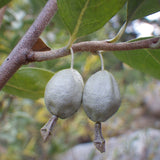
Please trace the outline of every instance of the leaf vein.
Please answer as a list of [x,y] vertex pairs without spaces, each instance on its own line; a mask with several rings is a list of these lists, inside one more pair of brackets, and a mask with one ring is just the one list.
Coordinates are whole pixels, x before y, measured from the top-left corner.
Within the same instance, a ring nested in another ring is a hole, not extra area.
[[77,23],[73,32],[71,39],[70,46],[76,38],[76,34],[77,34],[82,21],[82,19],[86,10],[90,0],[87,0],[85,4],[80,13],[79,17],[77,21]]
[[147,49],[145,49],[148,54],[159,64],[160,64],[160,61],[156,59],[156,57]]
[[34,92],[20,87],[17,87],[17,86],[10,84],[5,85],[13,88],[14,88],[18,90],[23,91],[30,93],[43,93],[43,91]]

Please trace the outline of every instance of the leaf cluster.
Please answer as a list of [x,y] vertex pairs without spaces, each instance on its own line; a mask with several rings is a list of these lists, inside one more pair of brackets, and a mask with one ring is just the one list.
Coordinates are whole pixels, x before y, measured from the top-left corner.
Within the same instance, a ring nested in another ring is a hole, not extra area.
[[[108,29],[104,27],[106,23],[110,23],[109,21],[112,17],[125,10],[126,18],[125,20],[127,24],[136,19],[141,18],[148,15],[159,11],[159,0],[153,0],[154,2],[147,0],[134,1],[130,0],[104,0],[100,1],[92,0],[81,0],[77,1],[73,0],[58,0],[58,11],[57,16],[53,20],[44,33],[45,40],[53,39],[54,40],[56,35],[56,41],[61,40],[65,37],[65,41],[61,42],[61,47],[66,44],[69,48],[75,41],[85,40],[84,36],[89,39],[96,35],[95,33],[102,33],[100,32]],[[38,98],[43,97],[43,92],[47,82],[53,73],[43,70],[45,69],[31,68],[21,68],[11,79],[4,88],[3,91],[19,96],[27,98],[31,98],[35,99]],[[158,78],[160,74],[158,68],[160,64],[159,49],[142,49],[140,50],[132,50],[128,51],[114,52],[114,54],[120,61],[124,62],[134,68]],[[56,71],[69,66],[70,58],[62,58],[63,62],[59,60],[55,61],[44,62],[40,64],[35,63],[34,67],[42,67]],[[77,61],[77,66],[81,67],[81,70],[85,69],[85,71],[88,64],[82,62],[86,59],[86,55],[79,54],[77,60],[80,60],[79,65]],[[114,42],[120,38],[123,34],[127,25],[126,24],[114,38],[110,42]],[[60,45],[50,43],[51,48],[55,46],[59,47]],[[3,3],[0,3],[2,7],[3,6],[10,1],[3,1]],[[67,35],[67,31],[65,30],[65,26],[69,32],[69,36],[62,36]],[[34,7],[37,2],[33,1],[34,2],[31,3]],[[8,45],[3,44],[3,48]],[[44,4],[44,0],[40,5]],[[139,38],[134,41],[140,40]],[[46,35],[50,33],[50,36]],[[4,40],[6,37],[4,34]],[[81,66],[84,65],[84,68]]]

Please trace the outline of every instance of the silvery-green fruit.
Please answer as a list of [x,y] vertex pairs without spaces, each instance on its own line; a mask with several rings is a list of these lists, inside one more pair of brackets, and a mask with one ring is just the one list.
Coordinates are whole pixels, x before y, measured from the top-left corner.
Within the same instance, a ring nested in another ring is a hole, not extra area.
[[84,88],[83,97],[83,107],[87,115],[92,121],[97,122],[101,122],[105,121],[113,115],[118,109],[120,105],[121,101],[119,89],[116,81],[112,75],[112,74],[106,71],[107,70],[101,70],[103,71],[99,71],[94,74],[88,79]]
[[80,108],[82,99],[82,94],[84,85],[83,80],[79,72],[73,69],[64,69],[55,74],[50,80],[47,85],[45,91],[45,98],[44,96],[46,106],[50,113],[59,117],[63,119],[71,116]]

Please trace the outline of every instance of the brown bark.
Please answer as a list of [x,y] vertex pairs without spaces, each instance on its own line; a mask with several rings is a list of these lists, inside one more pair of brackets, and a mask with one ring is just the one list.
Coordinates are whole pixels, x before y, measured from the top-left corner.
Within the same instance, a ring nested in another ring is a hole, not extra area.
[[[79,52],[83,52],[85,51],[95,53],[99,53],[96,51],[101,51],[99,50],[106,51],[116,51],[129,50],[142,49],[147,48],[151,48],[152,50],[152,45],[157,43],[159,39],[158,37],[156,38],[155,38],[144,40],[128,43],[129,42],[117,43],[109,43],[105,41],[89,41],[77,43],[72,45],[72,50],[73,48],[74,53]],[[54,59],[65,56],[70,54],[70,51],[66,47],[55,50],[48,51],[42,52],[30,52],[30,54],[28,54],[28,61],[30,62],[39,61],[43,61],[47,60]]]
[[28,63],[27,59],[27,55],[30,53],[32,47],[38,39],[40,35],[45,28],[47,26],[51,19],[55,14],[57,10],[57,1],[55,0],[48,0],[48,1],[43,9],[37,18],[29,29],[23,37],[9,55],[1,66],[0,69],[0,91],[2,88],[6,83],[19,68],[24,64]]

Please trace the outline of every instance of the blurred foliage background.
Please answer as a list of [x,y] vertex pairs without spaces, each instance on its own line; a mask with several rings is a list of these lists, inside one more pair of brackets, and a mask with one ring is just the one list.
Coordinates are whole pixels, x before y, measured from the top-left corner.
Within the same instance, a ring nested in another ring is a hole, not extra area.
[[[90,142],[93,138],[93,129],[94,123],[89,120],[81,108],[74,116],[65,120],[59,119],[52,137],[47,143],[43,143],[40,133],[40,129],[47,121],[51,115],[50,115],[45,106],[43,98],[35,101],[28,99],[23,99],[0,91],[0,159],[3,160],[15,160],[41,160],[54,159],[55,154],[60,153],[77,144],[81,143]],[[103,129],[104,137],[107,138],[122,134],[129,130],[135,130],[139,128],[151,127],[160,128],[160,126],[155,123],[156,120],[150,123],[146,122],[141,124],[141,119],[149,114],[146,111],[144,103],[144,95],[148,90],[148,86],[152,85],[151,90],[158,81],[143,73],[133,69],[119,61],[111,52],[106,52],[102,55],[104,56],[105,69],[109,70],[115,77],[119,84],[122,97],[122,104],[117,114],[116,114],[109,120],[103,124]],[[8,5],[0,31],[0,65],[20,39],[25,33],[37,16],[43,7],[46,1],[44,0],[39,1],[35,0],[14,0]],[[69,39],[69,35],[60,19],[58,15],[56,15],[41,36],[41,37],[47,45],[53,49],[59,48],[67,45]],[[94,40],[100,40],[113,38],[121,27],[125,20],[125,8],[124,8],[101,29],[94,33],[77,40],[79,41]],[[99,70],[100,70],[100,61],[99,57],[88,53],[77,53],[75,56],[75,61],[74,68],[78,70],[82,75],[85,82],[89,76]],[[27,66],[43,68],[56,72],[62,69],[68,68],[72,57],[68,56],[63,58],[37,63],[30,64]],[[128,29],[121,39],[121,41],[126,41],[137,37],[137,33],[132,26],[131,22]],[[144,18],[140,20],[151,24],[156,25],[160,22],[155,20],[152,22]]]

